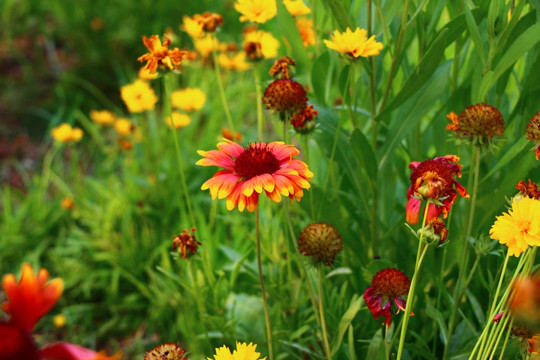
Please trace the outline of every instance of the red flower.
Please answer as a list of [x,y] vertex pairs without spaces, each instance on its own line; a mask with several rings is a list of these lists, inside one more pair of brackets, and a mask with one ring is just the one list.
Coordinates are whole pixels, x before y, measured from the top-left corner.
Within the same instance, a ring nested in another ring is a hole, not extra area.
[[384,325],[391,326],[391,301],[393,300],[399,310],[405,311],[406,305],[406,301],[401,297],[408,294],[410,286],[410,282],[407,276],[401,271],[397,269],[383,269],[376,274],[372,279],[370,288],[366,289],[363,296],[367,307],[372,313],[376,321],[380,315],[385,317]]
[[305,89],[301,84],[291,79],[279,79],[272,82],[265,90],[262,100],[266,107],[266,108],[278,113],[279,113],[281,120],[289,120],[290,116],[295,113],[304,109],[307,105],[308,98],[307,98]]
[[408,202],[406,206],[406,221],[413,225],[418,223],[418,218],[421,205],[421,200],[431,199],[443,204],[441,206],[434,203],[430,203],[426,221],[439,217],[442,212],[445,219],[457,197],[457,193],[464,197],[470,197],[465,189],[459,182],[455,180],[455,177],[461,177],[461,165],[454,163],[459,161],[459,157],[452,154],[420,162],[414,161],[410,163],[409,168],[413,169],[410,179],[411,183],[407,194]]

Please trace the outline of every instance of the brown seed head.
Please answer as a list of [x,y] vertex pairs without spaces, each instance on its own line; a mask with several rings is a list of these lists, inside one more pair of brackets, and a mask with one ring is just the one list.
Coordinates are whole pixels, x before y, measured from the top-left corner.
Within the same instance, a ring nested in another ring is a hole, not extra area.
[[372,279],[371,285],[375,291],[377,293],[383,296],[391,297],[407,295],[409,291],[410,285],[410,281],[406,275],[401,271],[397,269],[383,269],[376,274]]
[[311,257],[314,264],[324,264],[327,266],[331,266],[334,262],[335,258],[343,249],[343,242],[336,228],[326,223],[315,223],[309,225],[303,230],[298,239],[298,249],[301,254]]
[[153,350],[147,352],[143,360],[187,360],[189,359],[187,355],[184,354],[187,352],[178,345],[174,343],[167,343],[155,347]]
[[483,146],[492,145],[495,136],[502,136],[505,129],[505,123],[502,115],[495,107],[481,103],[467,107],[459,116],[452,112],[447,115],[452,124],[447,124],[446,129],[453,132],[459,139],[462,139],[473,145]]
[[293,114],[304,109],[307,105],[308,98],[307,97],[306,92],[302,85],[295,81],[290,79],[279,79],[274,81],[266,88],[262,100],[266,107],[266,108],[279,113],[282,120],[286,120]]

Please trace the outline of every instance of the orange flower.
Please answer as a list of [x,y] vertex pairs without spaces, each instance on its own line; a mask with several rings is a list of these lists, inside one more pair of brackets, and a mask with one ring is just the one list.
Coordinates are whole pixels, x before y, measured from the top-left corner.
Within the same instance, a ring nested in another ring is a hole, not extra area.
[[149,39],[143,34],[142,39],[144,44],[150,52],[139,57],[138,61],[147,63],[145,67],[150,74],[156,72],[159,63],[160,63],[166,66],[171,70],[178,68],[182,61],[183,56],[188,52],[175,48],[169,51],[168,47],[171,41],[166,35],[165,37],[166,41],[162,44],[158,35],[152,35]]
[[274,61],[274,63],[268,73],[275,79],[281,78],[284,79],[288,79],[292,77],[292,71],[288,68],[296,66],[295,61],[291,58],[287,56],[278,59]]
[[515,279],[511,286],[511,295],[508,302],[509,309],[514,317],[520,320],[528,323],[532,325],[540,325],[540,273],[538,273],[525,277],[519,277]]
[[292,157],[300,153],[293,145],[287,145],[281,142],[263,143],[253,143],[246,147],[227,140],[217,144],[219,150],[203,151],[199,149],[198,153],[204,157],[195,164],[203,166],[218,166],[226,169],[219,171],[202,185],[201,190],[210,189],[210,193],[213,199],[217,198],[222,199],[227,198],[227,209],[232,210],[237,206],[241,212],[247,207],[248,211],[253,212],[257,206],[260,194],[264,191],[269,198],[276,202],[281,202],[281,195],[290,197],[292,203],[294,197],[298,202],[303,197],[303,189],[310,189],[309,181],[313,178],[313,174],[305,163]]
[[202,31],[215,32],[217,27],[223,25],[224,23],[222,16],[216,13],[205,12],[201,15],[197,14],[193,15],[193,19],[202,25]]
[[179,360],[187,360],[189,359],[186,354],[185,356],[186,350],[182,348],[178,345],[174,343],[164,343],[166,344],[159,345],[150,351],[146,352],[144,360],[162,360],[166,359]]
[[463,139],[469,144],[482,146],[487,145],[491,145],[495,136],[502,136],[505,129],[505,124],[502,115],[495,107],[481,103],[476,105],[469,106],[458,116],[454,112],[450,112],[447,117],[451,122],[451,124],[447,124],[446,129],[453,132],[459,139]]
[[535,153],[536,155],[536,160],[538,160],[540,156],[540,111],[539,111],[530,119],[528,125],[527,123],[526,135],[527,133],[526,139],[529,140],[533,140],[535,143],[534,147],[536,147]]
[[262,100],[266,107],[268,109],[279,114],[281,120],[289,120],[293,114],[304,109],[307,105],[308,98],[307,98],[305,90],[301,84],[291,79],[278,79],[269,84],[269,85],[265,90]]
[[304,17],[296,18],[296,25],[302,39],[303,43],[306,48],[311,45],[315,45],[315,34],[313,28],[313,20]]
[[189,255],[188,251],[192,254],[196,254],[198,246],[202,244],[197,240],[193,234],[196,230],[195,228],[191,228],[190,232],[188,233],[187,229],[184,229],[180,235],[174,235],[173,239],[172,248],[174,250],[178,249],[184,259]]
[[62,199],[61,203],[61,207],[66,210],[73,209],[75,205],[75,204],[74,200],[70,197],[66,197]]
[[314,130],[316,125],[315,122],[315,118],[318,117],[318,111],[313,109],[313,105],[308,105],[302,110],[292,115],[290,122],[293,127],[294,127],[295,131],[301,134],[307,134]]

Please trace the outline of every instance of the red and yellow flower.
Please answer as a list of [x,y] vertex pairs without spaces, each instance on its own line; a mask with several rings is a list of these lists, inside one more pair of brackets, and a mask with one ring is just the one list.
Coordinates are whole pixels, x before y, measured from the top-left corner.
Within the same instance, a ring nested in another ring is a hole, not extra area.
[[256,209],[260,194],[264,192],[273,201],[280,202],[282,194],[298,201],[303,197],[303,189],[309,189],[313,174],[305,163],[293,157],[300,153],[293,145],[287,145],[281,142],[262,143],[253,143],[245,147],[228,140],[217,144],[219,150],[197,151],[204,158],[197,161],[196,165],[207,166],[218,166],[226,169],[219,171],[202,185],[201,190],[210,189],[211,198],[227,199],[227,209],[231,210],[238,206],[238,210],[242,211],[246,208],[251,212]]

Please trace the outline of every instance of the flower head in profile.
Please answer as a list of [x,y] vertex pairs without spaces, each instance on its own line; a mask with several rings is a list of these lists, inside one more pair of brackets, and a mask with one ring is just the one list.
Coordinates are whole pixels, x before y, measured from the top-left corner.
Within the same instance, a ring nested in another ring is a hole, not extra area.
[[92,110],[89,115],[92,120],[96,123],[102,125],[112,125],[115,121],[116,120],[116,116],[111,112],[107,110]]
[[121,97],[127,107],[129,112],[134,113],[138,113],[149,110],[154,110],[156,104],[158,100],[151,86],[147,82],[138,79],[134,82],[130,84],[121,87]]
[[180,129],[185,127],[191,123],[191,119],[189,115],[175,111],[173,111],[171,115],[166,118],[166,123],[169,128]]
[[345,32],[341,33],[336,29],[331,37],[331,40],[323,40],[328,48],[335,50],[352,58],[376,56],[383,48],[383,44],[375,40],[375,35],[372,35],[368,40],[367,35],[367,30],[358,28],[354,32],[348,27]]
[[241,23],[242,22],[248,21],[262,24],[276,16],[277,12],[277,9],[275,0],[238,0],[234,5],[235,9],[241,14],[240,19]]
[[427,222],[426,226],[418,230],[418,236],[422,236],[424,241],[429,244],[433,243],[437,243],[441,246],[447,245],[448,230],[444,222],[441,218],[438,217],[431,219]]
[[193,234],[196,230],[195,228],[191,228],[190,232],[188,233],[187,229],[184,229],[181,234],[173,236],[173,240],[172,247],[173,250],[178,250],[181,254],[184,259],[189,255],[196,254],[198,246],[202,245],[196,238]]
[[186,52],[177,48],[171,49],[168,48],[171,42],[169,38],[165,36],[166,41],[162,44],[158,35],[153,35],[149,38],[143,34],[142,39],[144,44],[150,52],[143,55],[138,58],[138,62],[147,62],[145,66],[149,73],[155,73],[159,64],[165,65],[168,69],[173,70],[179,67]]
[[431,159],[422,162],[414,161],[410,163],[409,168],[413,170],[410,177],[411,185],[408,190],[407,196],[408,200],[406,207],[406,219],[409,224],[417,224],[422,200],[431,199],[428,210],[426,222],[438,217],[442,214],[445,219],[457,197],[457,193],[464,197],[470,197],[465,189],[455,178],[461,176],[461,169],[462,165],[457,164],[459,157],[452,155],[448,155]]
[[256,352],[257,345],[250,343],[248,344],[244,343],[236,342],[236,349],[231,353],[230,349],[226,346],[221,347],[215,349],[216,353],[213,358],[207,358],[207,360],[265,360],[266,357],[260,359],[260,353]]
[[315,33],[313,27],[313,20],[305,17],[301,17],[294,19],[299,33],[302,39],[304,46],[307,48],[312,45],[315,45],[316,42],[315,37]]
[[262,101],[266,108],[274,112],[278,113],[281,120],[289,120],[291,116],[295,113],[303,110],[307,105],[308,98],[305,90],[303,86],[294,80],[290,79],[278,79],[269,84],[269,86],[265,89]]
[[529,121],[527,125],[526,132],[526,139],[531,140],[535,142],[534,148],[536,148],[535,150],[536,160],[538,160],[540,156],[540,111],[538,111]]
[[253,30],[244,33],[244,39],[243,43],[244,51],[248,59],[252,61],[258,61],[264,59],[268,59],[273,58],[278,56],[279,41],[270,33],[265,31],[259,30]]
[[305,15],[311,13],[311,10],[306,6],[302,0],[283,0],[283,3],[286,7],[291,16],[295,17],[298,16]]
[[252,143],[245,147],[228,140],[217,144],[219,150],[201,151],[197,152],[204,157],[195,164],[203,166],[218,166],[226,169],[219,171],[202,185],[201,190],[210,189],[211,198],[227,199],[227,210],[233,210],[236,206],[242,212],[246,207],[251,213],[257,206],[260,194],[264,192],[273,201],[280,202],[282,195],[298,201],[303,197],[303,189],[309,189],[313,174],[305,163],[293,157],[300,153],[293,145],[287,145],[281,142],[262,143]]
[[333,226],[326,223],[314,223],[305,227],[299,236],[297,246],[300,253],[306,256],[310,257],[311,261],[316,265],[323,264],[330,267],[334,262],[335,258],[343,249],[343,241],[336,228]]
[[227,128],[222,128],[221,133],[222,137],[227,140],[240,142],[243,138],[240,132],[237,131],[235,132]]
[[505,128],[504,120],[502,115],[495,107],[481,103],[467,107],[459,116],[451,111],[446,117],[452,122],[446,125],[446,129],[453,132],[457,138],[461,139],[470,144],[478,146],[489,146],[493,144],[495,136],[502,136]]
[[540,246],[540,201],[526,197],[525,196],[521,201],[513,201],[512,205],[508,212],[496,217],[496,220],[490,230],[490,235],[492,239],[498,240],[501,244],[505,244],[508,248],[508,255],[519,257],[522,252],[528,249],[529,246]]
[[153,349],[147,352],[143,360],[187,360],[190,358],[186,355],[186,350],[174,343],[165,343],[157,346]]
[[316,125],[315,120],[318,116],[318,111],[313,108],[313,105],[309,105],[300,111],[293,114],[290,121],[292,126],[293,126],[295,131],[300,134],[308,134],[314,130]]
[[408,294],[410,286],[410,281],[406,275],[401,271],[397,269],[383,269],[373,276],[370,287],[366,289],[363,295],[366,305],[377,321],[380,315],[385,318],[383,325],[391,326],[391,322],[392,312],[392,300],[399,310],[405,311],[406,306],[406,302],[402,297]]
[[197,88],[184,88],[186,89],[175,90],[171,95],[171,105],[174,107],[179,108],[185,111],[190,112],[196,110],[200,110],[204,106],[206,99],[206,95],[201,89]]
[[59,142],[68,143],[73,142],[77,142],[81,140],[83,135],[83,131],[77,127],[73,127],[69,124],[63,123],[56,127],[51,130],[51,134],[54,139]]

